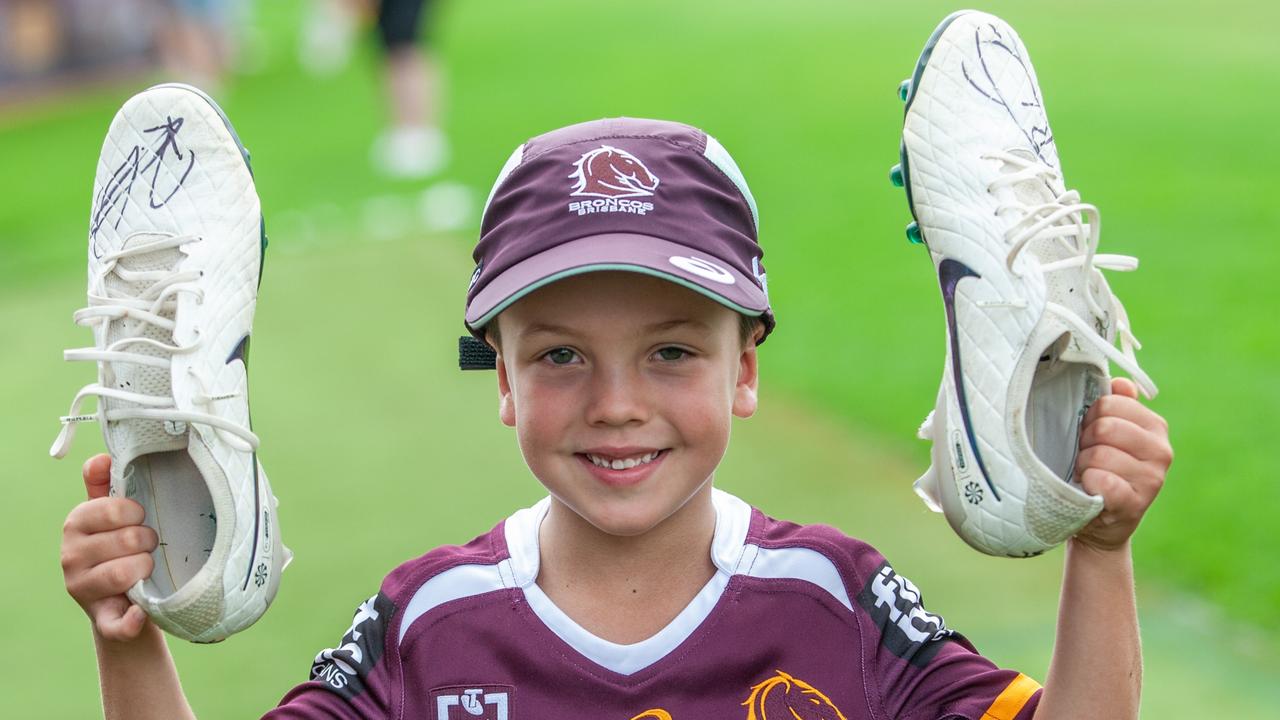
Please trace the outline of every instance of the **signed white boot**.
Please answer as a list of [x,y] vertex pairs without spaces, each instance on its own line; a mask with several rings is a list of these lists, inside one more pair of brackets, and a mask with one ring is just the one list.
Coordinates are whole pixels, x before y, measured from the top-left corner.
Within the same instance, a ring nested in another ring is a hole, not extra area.
[[[76,322],[94,328],[95,346],[65,352],[67,360],[97,362],[98,382],[80,389],[51,452],[57,458],[67,454],[77,422],[100,421],[112,461],[111,494],[136,499],[146,510],[145,523],[159,534],[153,574],[129,590],[127,595],[166,631],[195,642],[215,642],[254,623],[272,601],[289,554],[281,543],[275,499],[256,455],[260,440],[250,429],[247,377],[248,345],[267,238],[247,154],[223,113],[209,97],[190,86],[172,84],[153,87],[128,100],[110,124],[97,167],[88,242],[88,307],[74,313]],[[95,413],[80,414],[81,403],[92,395],[99,399]]]

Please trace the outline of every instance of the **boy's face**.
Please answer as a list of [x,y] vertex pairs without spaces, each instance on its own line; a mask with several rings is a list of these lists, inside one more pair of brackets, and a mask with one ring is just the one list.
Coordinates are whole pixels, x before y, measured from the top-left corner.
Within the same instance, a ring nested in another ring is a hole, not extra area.
[[623,536],[642,535],[678,511],[700,491],[706,488],[727,447],[732,416],[749,417],[756,409],[757,369],[755,343],[741,343],[738,314],[692,291],[660,279],[629,272],[592,272],[552,283],[515,303],[498,317],[501,340],[497,364],[502,422],[515,428],[526,463],[555,498],[602,532]]

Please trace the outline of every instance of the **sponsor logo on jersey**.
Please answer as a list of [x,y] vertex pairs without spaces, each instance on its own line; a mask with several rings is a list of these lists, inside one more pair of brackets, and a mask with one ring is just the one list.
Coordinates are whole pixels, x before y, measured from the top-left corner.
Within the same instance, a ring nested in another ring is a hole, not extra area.
[[386,595],[378,593],[361,604],[356,610],[352,623],[338,647],[322,650],[315,658],[311,671],[311,680],[324,683],[341,696],[351,699],[365,690],[364,682],[384,652],[385,634],[395,610],[393,603]]
[[942,641],[954,633],[946,626],[942,617],[925,610],[920,592],[913,583],[893,570],[888,563],[884,561],[857,596],[858,604],[869,613],[881,630],[881,644],[897,656],[917,666],[925,666],[943,645]]
[[435,708],[435,720],[509,720],[514,692],[514,687],[509,685],[453,686],[437,688],[430,691],[430,705]]
[[580,216],[595,213],[623,212],[644,215],[654,209],[654,203],[631,198],[653,197],[660,181],[639,159],[627,151],[607,145],[602,145],[583,154],[573,165],[574,171],[567,177],[575,182],[569,196],[592,199],[569,202],[568,210]]

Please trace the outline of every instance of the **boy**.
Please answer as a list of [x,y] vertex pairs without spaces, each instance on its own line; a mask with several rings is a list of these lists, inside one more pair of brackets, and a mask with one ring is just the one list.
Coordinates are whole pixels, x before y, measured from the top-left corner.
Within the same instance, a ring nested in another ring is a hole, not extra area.
[[[1134,384],[1119,379],[1084,419],[1076,471],[1088,491],[1103,496],[1107,509],[1069,542],[1055,655],[1044,689],[1024,675],[997,668],[923,606],[918,591],[873,549],[830,528],[782,523],[711,487],[715,469],[727,446],[731,418],[754,414],[758,381],[757,347],[774,328],[756,234],[756,207],[739,170],[718,142],[695,128],[662,121],[619,119],[579,124],[538,136],[520,147],[504,167],[487,203],[465,315],[468,329],[494,347],[502,422],[515,428],[524,458],[550,496],[464,546],[439,548],[399,567],[358,611],[341,644],[316,656],[311,681],[292,690],[268,717],[581,718],[679,720],[694,718],[1027,718],[1136,717],[1141,668],[1128,540],[1158,491],[1171,460],[1164,421],[1137,402]],[[68,589],[94,621],[107,717],[191,717],[161,634],[120,593],[149,572],[150,533],[133,531],[143,512],[128,500],[104,497],[109,460],[99,455],[84,466],[91,499],[69,516],[63,547]]]

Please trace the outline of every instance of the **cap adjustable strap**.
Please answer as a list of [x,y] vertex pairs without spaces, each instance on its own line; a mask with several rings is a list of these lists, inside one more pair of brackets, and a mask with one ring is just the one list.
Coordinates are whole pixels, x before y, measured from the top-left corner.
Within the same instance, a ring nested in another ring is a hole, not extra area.
[[461,370],[490,370],[496,368],[496,351],[486,343],[470,335],[459,337],[458,347],[459,353],[459,366]]

